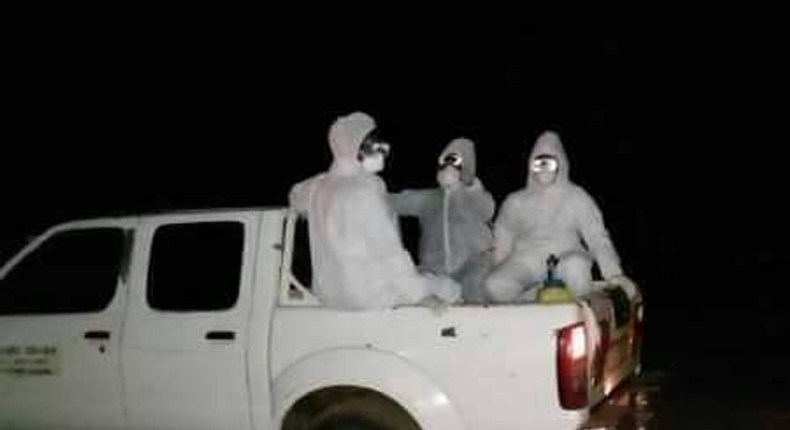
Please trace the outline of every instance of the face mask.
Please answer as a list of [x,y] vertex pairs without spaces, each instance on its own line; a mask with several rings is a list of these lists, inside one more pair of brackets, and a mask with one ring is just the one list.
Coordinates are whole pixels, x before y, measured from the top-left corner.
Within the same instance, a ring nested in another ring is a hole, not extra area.
[[549,185],[555,182],[557,175],[556,171],[551,172],[551,171],[545,172],[538,172],[532,173],[537,182],[543,185]]
[[437,182],[444,188],[448,188],[452,187],[456,185],[460,182],[460,172],[458,169],[451,166],[446,167],[442,168],[437,172]]
[[362,158],[362,165],[364,170],[370,173],[377,173],[383,170],[384,166],[384,158],[383,154],[379,153],[374,153],[376,154],[367,155]]

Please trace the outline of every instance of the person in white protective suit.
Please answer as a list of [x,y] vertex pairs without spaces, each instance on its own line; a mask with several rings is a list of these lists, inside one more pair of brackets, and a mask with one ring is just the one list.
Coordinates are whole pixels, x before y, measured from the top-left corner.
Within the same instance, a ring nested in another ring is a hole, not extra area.
[[440,187],[429,189],[407,190],[390,195],[395,211],[402,215],[418,216],[420,224],[420,266],[421,270],[450,276],[462,285],[462,297],[465,302],[479,303],[484,301],[482,283],[492,266],[493,236],[490,225],[495,209],[494,199],[476,176],[476,156],[474,142],[463,137],[452,141],[440,154],[437,170],[437,181]]
[[448,278],[428,277],[419,275],[409,254],[402,244],[395,216],[389,204],[387,191],[383,180],[375,174],[383,169],[390,145],[377,139],[374,120],[365,113],[357,112],[336,119],[329,131],[329,142],[334,161],[328,171],[294,185],[289,196],[292,208],[307,215],[314,275],[314,292],[323,304],[331,308],[357,310],[390,308],[399,305],[436,302],[452,303],[460,300],[460,286]]
[[526,187],[509,195],[502,205],[496,219],[494,228],[495,244],[494,258],[496,266],[485,282],[485,288],[493,301],[498,302],[533,300],[538,288],[546,276],[546,261],[552,255],[558,257],[557,275],[574,294],[581,295],[590,291],[592,286],[592,262],[596,262],[604,278],[621,283],[628,280],[623,276],[618,255],[606,230],[600,210],[588,193],[569,179],[569,162],[558,134],[548,131],[539,136],[529,156],[529,170]]

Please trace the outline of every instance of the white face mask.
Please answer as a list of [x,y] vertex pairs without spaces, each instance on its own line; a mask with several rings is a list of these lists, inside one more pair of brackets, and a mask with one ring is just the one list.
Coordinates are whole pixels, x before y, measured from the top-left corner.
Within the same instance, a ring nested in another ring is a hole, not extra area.
[[557,175],[557,171],[550,172],[546,171],[544,172],[537,172],[533,173],[534,177],[539,184],[544,185],[549,185],[555,182]]
[[460,183],[460,171],[453,167],[449,166],[439,170],[437,173],[437,182],[444,188],[450,188]]
[[376,154],[366,155],[362,160],[362,165],[365,171],[369,172],[374,174],[380,172],[384,169],[384,158],[383,154],[379,153],[374,153]]

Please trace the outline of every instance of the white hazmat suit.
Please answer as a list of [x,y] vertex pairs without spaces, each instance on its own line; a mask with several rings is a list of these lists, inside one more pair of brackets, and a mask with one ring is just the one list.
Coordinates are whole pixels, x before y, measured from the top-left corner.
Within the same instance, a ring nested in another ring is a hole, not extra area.
[[[453,183],[430,189],[406,190],[392,195],[393,206],[398,214],[417,216],[421,225],[420,252],[420,266],[422,270],[448,275],[461,284],[464,301],[478,303],[484,301],[482,282],[493,264],[493,237],[490,225],[495,209],[494,199],[476,176],[476,155],[473,141],[463,138],[452,140],[440,155],[440,168],[437,179],[441,182],[444,169],[456,169],[457,178]],[[449,156],[454,156],[458,166],[448,165],[442,168],[442,163]]]
[[395,216],[389,205],[386,187],[381,178],[365,170],[358,154],[363,140],[375,127],[374,119],[363,113],[357,112],[337,119],[329,130],[329,141],[334,160],[328,171],[294,185],[290,194],[290,203],[295,210],[306,213],[308,218],[313,269],[314,292],[324,305],[332,308],[357,310],[390,308],[402,304],[416,304],[433,295],[446,302],[456,302],[460,297],[460,287],[448,278],[427,278],[419,275],[408,253],[402,245]]
[[[556,273],[576,296],[590,292],[592,277],[591,269],[593,260],[597,263],[602,275],[608,279],[622,275],[619,258],[606,230],[600,210],[588,193],[569,180],[569,163],[559,136],[553,132],[545,132],[537,139],[529,158],[529,174],[526,187],[509,195],[501,207],[494,226],[496,267],[486,281],[485,287],[492,300],[499,302],[531,300],[546,275],[546,261],[552,253],[560,259]],[[554,173],[539,172],[542,160],[553,160],[548,166],[555,168]]]

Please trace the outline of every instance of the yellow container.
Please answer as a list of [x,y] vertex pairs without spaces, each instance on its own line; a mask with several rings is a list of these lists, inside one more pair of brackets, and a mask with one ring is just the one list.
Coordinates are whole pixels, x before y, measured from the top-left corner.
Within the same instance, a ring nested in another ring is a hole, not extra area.
[[540,288],[537,299],[539,303],[562,303],[569,302],[574,300],[574,296],[568,289],[563,286],[546,286]]
[[555,276],[555,270],[560,260],[553,254],[546,260],[547,270],[547,277],[537,295],[537,299],[539,303],[566,303],[574,300],[574,296],[566,287],[565,283],[560,279]]

